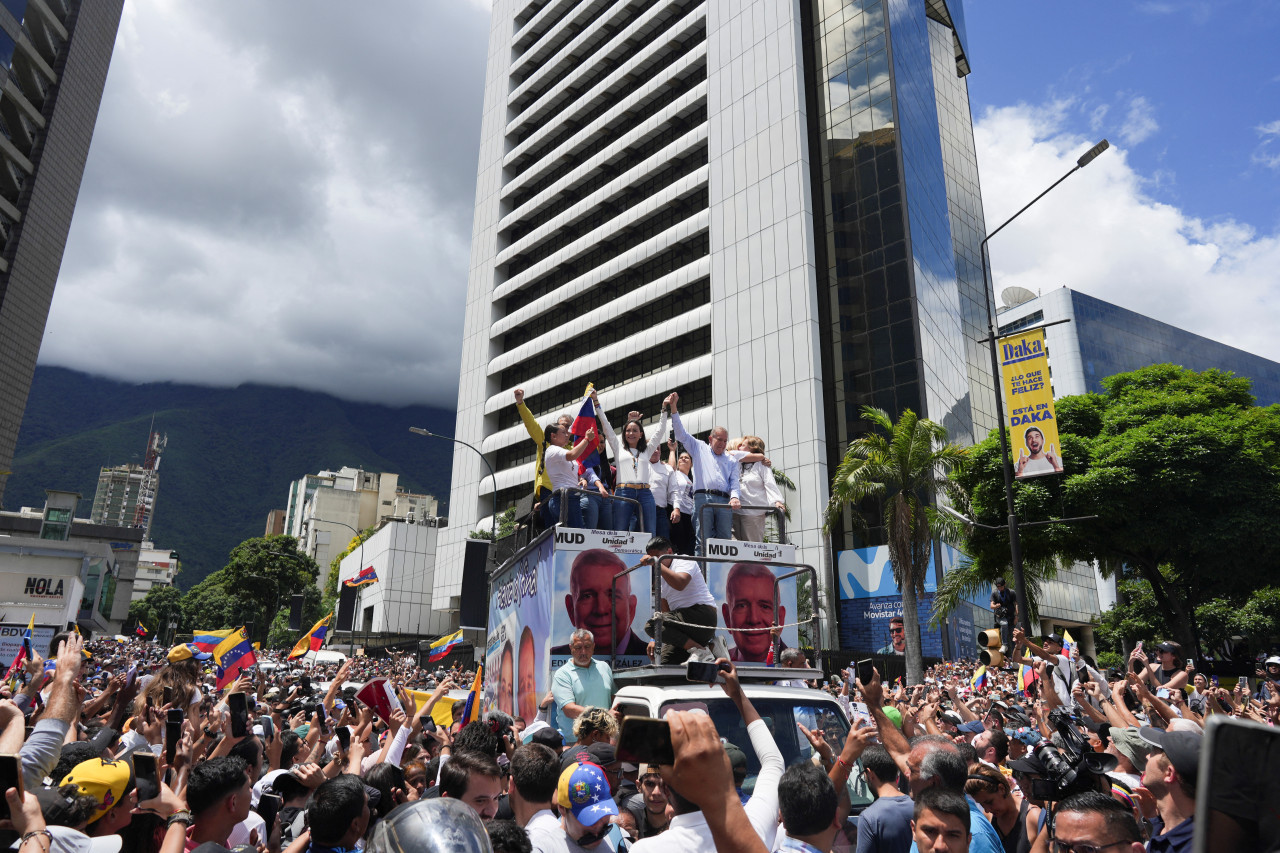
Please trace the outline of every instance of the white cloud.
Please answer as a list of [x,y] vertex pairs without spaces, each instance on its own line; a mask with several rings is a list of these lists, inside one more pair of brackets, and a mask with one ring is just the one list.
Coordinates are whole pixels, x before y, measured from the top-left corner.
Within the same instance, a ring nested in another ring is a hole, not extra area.
[[252,381],[327,391],[351,400],[452,404],[456,392],[488,25],[486,12],[469,2],[431,3],[386,0],[376,15],[356,14],[348,2],[175,4],[161,0],[131,0],[126,8],[40,360],[133,381],[168,380],[223,385]]
[[1144,141],[1154,134],[1159,128],[1154,116],[1154,109],[1148,100],[1140,95],[1131,99],[1125,120],[1120,130],[1120,137],[1123,142],[1131,145],[1135,145]]
[[[1210,222],[1151,198],[1145,191],[1153,182],[1130,167],[1124,147],[1116,146],[1058,187],[989,244],[997,292],[1013,284],[1038,292],[1065,286],[1274,360],[1280,360],[1280,342],[1273,333],[1280,324],[1280,307],[1275,270],[1280,268],[1280,233],[1260,234],[1250,226],[1230,220]],[[987,111],[974,125],[988,228],[993,228],[1072,167],[1076,158],[1095,142],[1069,131],[1062,103],[1038,107],[1023,105]]]
[[1260,141],[1252,156],[1252,161],[1270,168],[1280,170],[1280,119],[1262,125],[1256,128]]

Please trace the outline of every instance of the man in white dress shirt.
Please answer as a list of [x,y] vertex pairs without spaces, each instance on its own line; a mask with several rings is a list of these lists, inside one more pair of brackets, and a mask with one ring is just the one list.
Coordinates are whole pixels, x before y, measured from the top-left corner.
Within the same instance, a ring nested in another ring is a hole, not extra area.
[[[672,392],[664,402],[664,408],[669,407],[675,435],[691,455],[694,487],[694,523],[696,534],[697,551],[701,552],[708,538],[732,539],[732,510],[741,507],[739,486],[740,468],[737,458],[727,452],[728,430],[720,425],[712,429],[707,442],[695,439],[685,429],[677,411],[678,393]],[[701,508],[707,504],[727,504],[732,508],[717,508],[704,513]]]

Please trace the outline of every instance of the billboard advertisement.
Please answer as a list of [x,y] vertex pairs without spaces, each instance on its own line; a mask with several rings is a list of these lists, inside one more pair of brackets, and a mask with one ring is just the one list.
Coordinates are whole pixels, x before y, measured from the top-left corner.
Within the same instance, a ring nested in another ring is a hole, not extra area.
[[[840,648],[868,654],[900,655],[905,653],[907,638],[902,629],[902,596],[894,580],[888,546],[879,546],[837,552],[837,571],[840,590]],[[963,553],[944,543],[934,543],[933,563],[927,575],[924,594],[917,596],[917,616],[921,631],[922,652],[925,657],[944,657],[943,631],[947,634],[954,657],[972,657],[976,641],[976,632],[992,625],[992,615],[979,601],[981,593],[964,602],[948,617],[944,628],[935,629],[928,627],[936,588],[937,568],[945,575],[966,557]]]
[[[722,636],[727,633],[731,659],[735,661],[765,663],[771,637],[766,629],[775,624],[787,626],[810,616],[809,599],[798,595],[798,577],[781,581],[776,614],[773,595],[776,576],[794,570],[795,545],[712,539],[707,541],[706,556],[723,559],[707,564],[707,582],[709,590],[717,602],[717,627]],[[781,640],[784,647],[799,647],[813,642],[801,643],[798,626],[791,625],[782,629]],[[799,603],[801,598],[805,604],[803,614]]]
[[1000,338],[999,348],[1005,400],[1016,478],[1027,478],[1063,472],[1060,445],[1054,408],[1044,328]]
[[[14,661],[22,647],[23,637],[27,627],[27,623],[14,623],[0,623],[0,666],[7,668]],[[32,631],[32,647],[35,652],[46,658],[50,657],[49,652],[49,645],[56,632],[55,628],[36,625]]]
[[537,547],[512,564],[492,581],[488,621],[488,641],[485,658],[484,709],[496,708],[531,721],[536,717],[538,701],[550,687],[548,663],[552,593],[552,538],[548,537]]

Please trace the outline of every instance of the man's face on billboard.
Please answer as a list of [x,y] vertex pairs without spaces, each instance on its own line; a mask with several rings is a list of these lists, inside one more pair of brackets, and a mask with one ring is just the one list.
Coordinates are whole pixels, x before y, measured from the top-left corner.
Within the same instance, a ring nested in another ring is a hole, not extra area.
[[518,704],[520,715],[527,721],[531,721],[537,716],[537,701],[535,647],[532,632],[526,631],[521,638],[518,665]]
[[905,632],[904,623],[900,621],[894,621],[890,623],[890,632],[892,644],[896,653],[905,653]]
[[511,645],[505,645],[500,662],[498,690],[496,699],[499,709],[508,714],[513,714],[512,705],[512,693],[514,664]]
[[772,579],[766,576],[755,576],[739,573],[730,578],[726,586],[726,603],[721,606],[724,622],[744,660],[764,662],[772,638],[767,631],[743,631],[734,629],[753,628],[768,628],[785,622],[785,607],[780,607],[775,621]]
[[616,601],[612,600],[612,583],[614,575],[626,568],[612,552],[599,551],[595,553],[589,552],[576,560],[571,571],[569,594],[566,598],[566,606],[573,626],[591,631],[595,638],[596,648],[607,651],[611,648],[611,620],[615,627],[617,640],[622,643],[628,635],[637,606],[637,598],[632,595],[629,579],[618,580]]
[[1025,436],[1025,442],[1030,453],[1033,456],[1041,452],[1044,444],[1044,439],[1042,433],[1037,429],[1030,429]]

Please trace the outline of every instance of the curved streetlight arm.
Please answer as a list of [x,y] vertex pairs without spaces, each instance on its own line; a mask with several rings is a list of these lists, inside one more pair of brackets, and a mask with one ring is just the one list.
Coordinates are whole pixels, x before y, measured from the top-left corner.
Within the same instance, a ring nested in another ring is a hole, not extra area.
[[480,456],[486,467],[493,482],[493,505],[491,540],[496,546],[496,522],[498,510],[498,488],[494,471],[488,460],[482,452],[474,446],[457,438],[434,433],[422,428],[410,427],[409,431],[416,434],[448,440],[457,444],[467,447]]
[[1005,428],[1005,417],[1002,396],[1002,381],[998,353],[998,327],[992,305],[993,286],[991,281],[989,255],[987,248],[988,241],[1016,219],[1024,212],[1077,171],[1083,168],[1109,148],[1109,142],[1104,139],[1079,157],[1074,167],[982,239],[980,246],[984,284],[984,295],[989,326],[988,338],[997,418],[997,429],[1001,452],[1010,541],[1011,561],[1020,626],[1026,634],[1031,634],[1028,611],[1025,579],[1022,567],[1022,558],[1018,521],[1014,505],[1012,463]]

